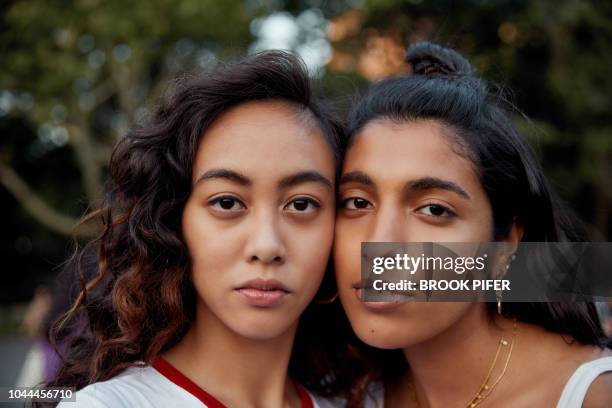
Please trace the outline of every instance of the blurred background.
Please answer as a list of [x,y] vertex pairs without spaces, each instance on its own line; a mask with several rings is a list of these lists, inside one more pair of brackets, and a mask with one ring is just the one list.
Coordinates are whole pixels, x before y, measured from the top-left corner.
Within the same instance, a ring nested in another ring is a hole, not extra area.
[[[513,90],[512,99],[530,120],[516,113],[516,122],[535,147],[555,188],[586,222],[594,240],[610,240],[612,226],[612,2],[567,0],[559,2],[468,0],[461,1],[335,0],[54,0],[4,1],[0,1],[0,258],[0,360],[0,385],[13,385],[31,350],[43,336],[45,317],[53,307],[57,272],[71,252],[73,229],[78,219],[98,202],[112,146],[131,127],[145,123],[171,78],[211,68],[219,60],[232,60],[250,52],[272,48],[291,49],[301,55],[318,84],[317,89],[346,110],[352,95],[377,79],[407,70],[403,60],[406,45],[425,38],[458,48],[467,55],[485,77]],[[75,238],[86,241],[93,230],[82,228]]]

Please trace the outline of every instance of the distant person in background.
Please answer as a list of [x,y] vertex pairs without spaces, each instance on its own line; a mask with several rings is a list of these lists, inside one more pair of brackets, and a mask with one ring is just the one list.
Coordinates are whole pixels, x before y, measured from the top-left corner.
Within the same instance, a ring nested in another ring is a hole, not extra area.
[[54,322],[68,311],[75,300],[78,293],[78,279],[74,269],[68,264],[66,268],[57,274],[54,280],[47,285],[41,285],[35,291],[33,298],[28,306],[22,326],[25,333],[34,340],[33,344],[25,359],[14,386],[23,387],[32,387],[42,385],[50,381],[55,377],[60,366],[60,359],[55,348],[59,346],[51,341],[50,336]]
[[55,374],[57,366],[57,359],[45,334],[45,317],[49,314],[51,302],[51,292],[47,287],[39,286],[35,291],[34,295],[27,308],[22,325],[22,330],[30,338],[34,341],[26,356],[15,382],[15,387],[33,387],[49,381]]

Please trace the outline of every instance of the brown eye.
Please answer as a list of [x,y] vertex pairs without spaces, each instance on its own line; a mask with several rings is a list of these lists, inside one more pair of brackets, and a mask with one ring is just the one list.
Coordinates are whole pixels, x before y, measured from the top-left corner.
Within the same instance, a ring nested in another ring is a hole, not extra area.
[[299,198],[292,201],[285,207],[288,211],[299,212],[311,212],[315,210],[321,206],[315,201],[311,199],[303,198]]
[[444,206],[436,204],[432,204],[421,207],[417,211],[422,214],[435,217],[451,217],[455,215],[451,210]]
[[233,197],[229,196],[222,196],[224,197],[219,197],[211,201],[210,200],[210,204],[214,209],[222,211],[239,211],[246,208],[244,204],[237,199]]
[[293,202],[293,204],[294,208],[298,211],[305,211],[308,207],[309,204],[308,201],[304,200],[297,200]]
[[367,200],[357,197],[353,197],[351,198],[345,199],[342,203],[343,207],[348,210],[357,210],[366,209],[372,206],[371,205]]
[[226,198],[219,200],[219,203],[220,207],[226,210],[229,210],[233,208],[236,203],[236,201],[232,199]]

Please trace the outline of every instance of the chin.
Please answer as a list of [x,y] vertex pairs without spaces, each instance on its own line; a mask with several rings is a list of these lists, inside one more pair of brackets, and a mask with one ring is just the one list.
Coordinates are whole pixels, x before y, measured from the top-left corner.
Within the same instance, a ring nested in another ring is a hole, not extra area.
[[245,338],[262,341],[276,338],[284,334],[293,327],[294,321],[289,321],[286,316],[265,316],[245,317],[239,320],[231,322],[228,325],[232,331]]
[[370,314],[362,315],[360,312],[359,316],[349,316],[352,328],[358,337],[365,343],[373,347],[381,349],[401,349],[418,344],[435,335],[427,325],[417,319],[412,321],[404,317],[400,317],[382,316]]
[[404,347],[410,343],[410,339],[407,339],[405,333],[399,333],[387,324],[380,325],[372,324],[372,321],[364,321],[361,323],[353,324],[352,327],[357,336],[365,343],[373,347],[381,349],[399,349]]

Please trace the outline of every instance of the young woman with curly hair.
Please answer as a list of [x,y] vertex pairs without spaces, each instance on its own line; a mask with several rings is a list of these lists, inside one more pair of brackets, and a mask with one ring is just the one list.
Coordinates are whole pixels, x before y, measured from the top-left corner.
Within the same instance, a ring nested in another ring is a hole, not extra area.
[[220,65],[212,72],[178,82],[175,92],[162,103],[149,125],[132,131],[119,142],[112,155],[102,208],[96,214],[103,224],[103,233],[74,260],[87,281],[74,307],[61,326],[63,365],[51,386],[76,387],[76,407],[248,407],[314,407],[324,404],[303,386],[324,392],[320,376],[331,371],[320,356],[326,352],[317,331],[332,331],[333,321],[324,304],[313,302],[315,296],[328,300],[331,291],[319,290],[327,270],[334,229],[336,177],[342,152],[342,129],[332,114],[314,99],[306,71],[300,60],[285,52],[263,52],[231,64]]

